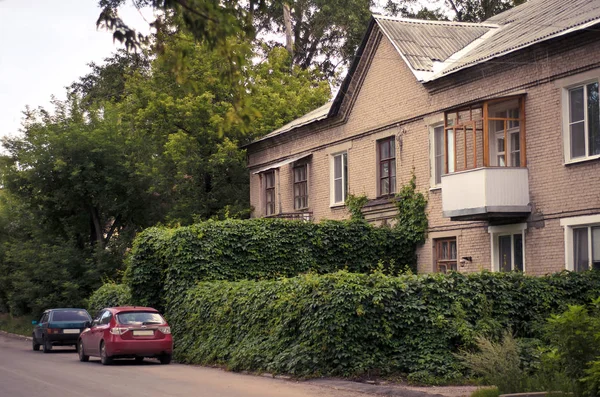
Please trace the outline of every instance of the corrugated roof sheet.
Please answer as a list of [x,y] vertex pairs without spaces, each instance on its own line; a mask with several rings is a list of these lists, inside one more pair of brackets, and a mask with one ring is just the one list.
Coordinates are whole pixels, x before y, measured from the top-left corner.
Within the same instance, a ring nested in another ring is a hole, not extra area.
[[456,71],[529,46],[542,41],[556,37],[566,32],[582,29],[600,21],[600,0],[529,0],[524,4],[490,18],[485,22],[501,25],[500,29],[456,60],[450,64],[433,78],[441,77]]
[[320,120],[325,119],[331,107],[332,103],[331,101],[318,108],[304,115],[299,118],[294,120],[274,131],[268,134],[261,138],[254,141],[255,142],[261,141],[281,134],[288,131],[301,126]]
[[379,26],[395,47],[403,56],[413,70],[420,71],[433,72],[433,62],[442,62],[478,38],[482,36],[494,27],[489,25],[436,21],[427,21],[399,18],[391,18],[379,16],[374,16]]

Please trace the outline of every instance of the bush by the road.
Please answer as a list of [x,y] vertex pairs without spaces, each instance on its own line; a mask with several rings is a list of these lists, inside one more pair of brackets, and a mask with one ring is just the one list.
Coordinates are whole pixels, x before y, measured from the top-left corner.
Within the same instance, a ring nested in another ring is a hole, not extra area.
[[93,316],[102,309],[108,307],[131,305],[131,292],[129,287],[125,284],[105,283],[95,291],[88,300],[88,312]]
[[326,275],[310,274],[275,281],[201,282],[168,307],[169,320],[174,332],[176,360],[189,363],[224,365],[233,370],[265,371],[303,376],[358,376],[397,373],[409,374],[409,379],[425,381],[448,380],[462,376],[465,368],[455,353],[464,348],[474,348],[477,335],[496,337],[509,329],[519,337],[541,338],[546,318],[552,313],[560,313],[570,304],[585,303],[600,295],[600,272],[574,273],[565,272],[543,277],[531,277],[516,273],[443,274],[390,276],[379,273],[357,274],[343,271]]
[[198,281],[224,280],[233,281],[246,279],[255,280],[291,277],[305,272],[328,273],[343,269],[359,273],[367,273],[379,267],[385,269],[386,273],[394,274],[408,266],[415,267],[415,240],[402,237],[406,234],[390,228],[377,228],[361,221],[326,221],[319,223],[273,219],[210,221],[186,227],[171,229],[157,227],[148,229],[137,236],[129,260],[127,278],[136,304],[162,307],[164,302],[183,294]]

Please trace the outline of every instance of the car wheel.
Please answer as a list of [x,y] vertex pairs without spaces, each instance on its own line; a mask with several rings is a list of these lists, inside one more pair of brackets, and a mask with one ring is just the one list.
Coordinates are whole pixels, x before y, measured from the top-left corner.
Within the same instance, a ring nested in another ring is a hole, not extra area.
[[80,340],[77,346],[77,348],[79,359],[82,362],[88,362],[89,360],[89,356],[87,355],[85,355],[83,344],[84,343]]
[[52,349],[52,343],[45,338],[47,337],[43,337],[43,352],[45,353],[49,353]]
[[172,355],[170,354],[165,354],[161,356],[160,356],[159,360],[161,364],[165,365],[170,364],[170,363],[172,359]]
[[135,362],[139,364],[143,362],[144,358],[145,357],[135,357]]
[[101,342],[100,351],[101,363],[104,365],[110,365],[112,362],[112,358],[108,356],[104,342]]
[[38,343],[37,342],[35,338],[35,336],[33,333],[32,338],[32,347],[34,351],[39,351],[41,345]]

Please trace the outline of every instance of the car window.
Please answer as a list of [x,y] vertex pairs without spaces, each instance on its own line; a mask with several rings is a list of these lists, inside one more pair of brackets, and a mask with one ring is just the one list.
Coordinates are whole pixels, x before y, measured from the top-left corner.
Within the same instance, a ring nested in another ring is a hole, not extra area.
[[112,317],[112,316],[111,312],[107,310],[108,311],[105,311],[100,319],[99,324],[104,325],[109,324]]
[[133,325],[156,324],[164,324],[165,321],[160,314],[153,312],[125,312],[117,314],[117,320],[120,324],[127,325]]
[[44,313],[41,318],[39,322],[39,323],[43,323],[47,322],[48,317],[48,313]]
[[52,319],[54,321],[86,321],[90,320],[88,312],[82,309],[77,310],[65,310],[57,311],[53,312]]

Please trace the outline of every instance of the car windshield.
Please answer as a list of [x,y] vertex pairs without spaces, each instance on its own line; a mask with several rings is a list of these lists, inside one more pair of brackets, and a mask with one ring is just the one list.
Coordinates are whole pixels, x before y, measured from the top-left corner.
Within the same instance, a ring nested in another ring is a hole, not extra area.
[[52,317],[52,321],[60,322],[61,321],[86,321],[90,320],[89,314],[85,310],[81,309],[82,310],[62,310],[53,312]]
[[161,324],[165,323],[165,322],[161,315],[157,313],[153,312],[125,312],[117,314],[117,320],[120,324],[127,325],[140,325],[157,324]]

